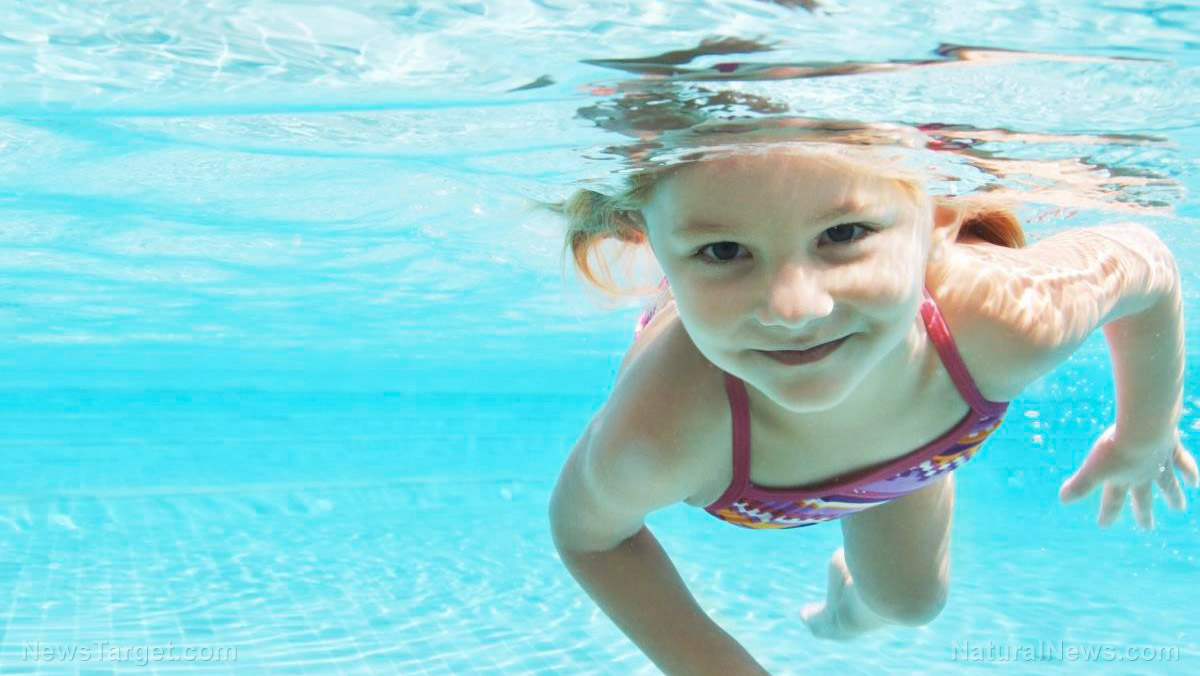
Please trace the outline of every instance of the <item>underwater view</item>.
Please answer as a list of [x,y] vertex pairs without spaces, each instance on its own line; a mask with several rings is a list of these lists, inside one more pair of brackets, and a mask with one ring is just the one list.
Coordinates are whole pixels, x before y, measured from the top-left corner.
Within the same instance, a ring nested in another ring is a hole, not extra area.
[[1023,674],[1200,674],[1200,497],[1193,454],[1200,450],[1200,3],[1120,0],[889,3],[876,0],[690,0],[674,2],[283,0],[15,0],[0,5],[0,619],[0,674],[126,676],[131,674],[581,676],[1019,673]]

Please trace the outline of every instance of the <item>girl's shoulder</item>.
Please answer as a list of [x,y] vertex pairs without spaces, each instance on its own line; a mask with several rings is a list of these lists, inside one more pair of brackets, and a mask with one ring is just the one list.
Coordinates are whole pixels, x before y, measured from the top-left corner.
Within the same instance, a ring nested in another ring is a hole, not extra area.
[[1018,396],[1027,384],[1020,378],[1013,378],[1011,364],[1015,340],[1021,340],[1013,331],[1017,309],[1010,296],[1005,279],[998,277],[992,263],[996,255],[1010,255],[1001,246],[958,243],[927,277],[927,288],[934,298],[966,367],[982,395],[990,401],[1010,401]]
[[933,295],[967,367],[984,397],[994,401],[1009,401],[1020,395],[1024,388],[1069,356],[1096,326],[1096,322],[1080,322],[1080,309],[1095,306],[1100,299],[1089,297],[1091,288],[1099,288],[1101,273],[1073,263],[1074,252],[1050,246],[1010,248],[979,241],[956,242],[937,265],[931,265],[925,284]]
[[672,303],[661,309],[628,350],[619,368],[612,390],[594,424],[621,431],[620,436],[630,438],[629,447],[656,454],[655,466],[685,480],[699,491],[712,471],[711,464],[722,460],[713,456],[711,441],[723,420],[728,427],[728,403],[725,394],[723,372],[702,356],[683,328]]
[[688,354],[679,350],[677,333],[662,325],[651,337],[643,331],[623,363],[608,400],[593,417],[565,461],[551,500],[551,520],[556,543],[582,551],[607,550],[634,534],[644,525],[644,516],[665,507],[693,499],[710,468],[698,466],[693,443],[696,432],[686,424],[692,417],[684,403],[694,390],[688,368]]

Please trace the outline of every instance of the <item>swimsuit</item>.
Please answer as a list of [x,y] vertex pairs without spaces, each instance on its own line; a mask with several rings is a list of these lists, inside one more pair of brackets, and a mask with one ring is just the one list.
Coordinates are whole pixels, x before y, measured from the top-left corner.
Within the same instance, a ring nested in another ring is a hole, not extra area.
[[[1009,403],[986,400],[979,391],[962,360],[951,334],[932,295],[926,290],[920,312],[928,333],[944,366],[970,409],[961,421],[929,444],[899,458],[815,485],[795,488],[769,488],[756,485],[749,478],[750,456],[750,418],[744,381],[725,372],[725,387],[732,413],[733,461],[733,480],[723,494],[704,509],[717,518],[735,525],[752,529],[774,529],[810,526],[858,512],[919,490],[938,477],[955,469],[974,456],[984,441],[999,427]],[[669,297],[669,288],[642,314],[635,331],[635,338]]]

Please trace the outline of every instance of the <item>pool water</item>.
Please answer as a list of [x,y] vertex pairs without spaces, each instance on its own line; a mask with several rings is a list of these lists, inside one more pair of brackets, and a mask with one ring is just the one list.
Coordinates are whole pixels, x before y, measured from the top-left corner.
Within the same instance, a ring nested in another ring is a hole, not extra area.
[[[564,456],[608,392],[644,299],[609,308],[559,269],[561,223],[528,202],[560,198],[591,180],[607,186],[622,165],[609,149],[627,140],[595,122],[613,90],[663,78],[596,62],[683,50],[715,35],[756,39],[771,51],[699,58],[679,85],[767,97],[796,115],[1012,130],[1073,138],[987,147],[1016,157],[1087,157],[1121,175],[1157,177],[1112,209],[1063,207],[1048,193],[1024,213],[1031,239],[1108,220],[1136,220],[1154,227],[1177,255],[1185,285],[1189,344],[1200,316],[1199,211],[1200,8],[1188,3],[1100,2],[857,3],[719,2],[328,2],[10,2],[0,9],[0,315],[0,430],[0,674],[164,674],[649,675],[659,673],[589,600],[558,561],[545,520],[549,494]],[[1184,514],[1156,499],[1156,530],[1139,532],[1128,510],[1110,530],[1095,527],[1098,498],[1060,506],[1056,491],[1114,415],[1111,371],[1100,334],[1013,404],[1002,428],[958,476],[951,601],[928,627],[886,629],[848,644],[817,642],[799,622],[801,605],[824,597],[827,558],[841,541],[835,525],[764,534],[732,528],[681,504],[647,519],[702,606],[776,676],[834,670],[841,673],[1189,674],[1200,668],[1200,526],[1194,490]],[[702,79],[699,70],[722,62],[891,64],[930,59],[942,44],[1086,57],[1012,59],[841,76]],[[1182,432],[1193,445],[1200,397],[1189,376]],[[1144,135],[1156,141],[1084,145],[1082,135]],[[1126,649],[1166,650],[1166,658],[1126,660]],[[1117,654],[1070,658],[1052,652],[1106,648]]]

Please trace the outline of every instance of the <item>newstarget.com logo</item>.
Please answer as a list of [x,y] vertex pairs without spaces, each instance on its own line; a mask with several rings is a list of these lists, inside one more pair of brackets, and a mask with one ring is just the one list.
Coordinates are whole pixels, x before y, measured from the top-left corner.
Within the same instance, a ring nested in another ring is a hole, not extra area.
[[155,662],[233,662],[237,660],[237,650],[236,646],[179,645],[169,642],[164,645],[120,645],[105,641],[97,641],[87,644],[48,644],[40,642],[27,642],[22,645],[22,662],[105,662],[134,664],[142,667]]

